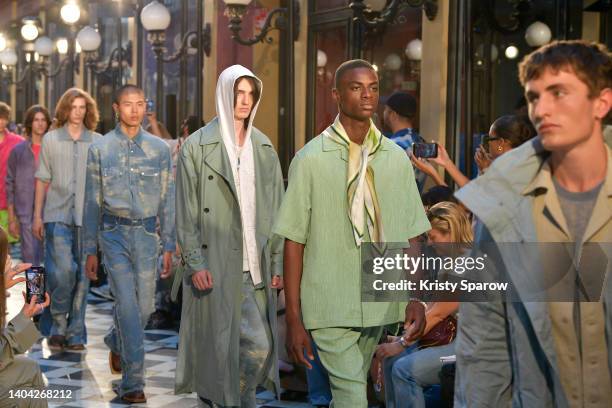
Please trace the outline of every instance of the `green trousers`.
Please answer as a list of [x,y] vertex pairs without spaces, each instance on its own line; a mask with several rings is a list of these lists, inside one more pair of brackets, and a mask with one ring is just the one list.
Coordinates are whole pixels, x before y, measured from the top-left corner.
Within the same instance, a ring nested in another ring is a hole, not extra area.
[[311,330],[311,335],[316,345],[321,362],[328,372],[330,381],[332,396],[331,408],[367,408],[367,374],[370,367],[374,352],[383,331],[383,326],[378,327],[358,328],[326,328]]

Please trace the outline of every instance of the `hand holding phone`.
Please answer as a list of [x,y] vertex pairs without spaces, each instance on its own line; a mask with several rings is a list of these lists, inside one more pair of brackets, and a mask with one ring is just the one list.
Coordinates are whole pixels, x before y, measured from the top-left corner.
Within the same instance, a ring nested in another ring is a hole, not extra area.
[[155,107],[154,102],[152,99],[147,99],[146,102],[146,113],[149,113],[154,112]]
[[415,157],[420,158],[436,158],[438,155],[438,145],[435,143],[414,143],[412,147],[413,147],[413,153]]
[[46,277],[45,268],[41,266],[31,267],[26,271],[26,302],[30,303],[33,296],[36,295],[37,298],[36,303],[45,303],[46,298],[45,294],[46,290]]

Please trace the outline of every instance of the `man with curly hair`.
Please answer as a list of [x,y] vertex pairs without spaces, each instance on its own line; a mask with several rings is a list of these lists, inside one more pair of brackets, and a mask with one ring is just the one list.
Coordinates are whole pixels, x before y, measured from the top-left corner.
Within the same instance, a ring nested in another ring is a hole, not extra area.
[[[96,103],[89,94],[78,88],[71,88],[62,95],[56,107],[57,128],[51,131],[44,137],[39,160],[40,164],[36,176],[35,207],[32,227],[34,235],[39,239],[45,238],[45,264],[48,276],[48,289],[53,300],[50,306],[51,326],[48,341],[48,347],[58,349],[83,350],[86,342],[85,316],[86,296],[90,281],[85,277],[84,262],[81,252],[81,231],[83,216],[86,165],[89,145],[102,136],[95,132],[99,117]],[[42,322],[41,327],[46,327],[47,323]],[[43,315],[43,319],[47,319],[49,315]]]

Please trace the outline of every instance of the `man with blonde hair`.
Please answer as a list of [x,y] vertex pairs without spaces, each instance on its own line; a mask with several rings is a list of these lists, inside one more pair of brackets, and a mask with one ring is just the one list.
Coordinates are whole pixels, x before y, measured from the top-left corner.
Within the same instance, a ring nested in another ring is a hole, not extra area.
[[[45,264],[47,272],[49,292],[53,300],[50,306],[51,324],[50,335],[48,342],[49,348],[67,348],[73,350],[83,350],[86,342],[85,316],[86,298],[89,282],[85,275],[84,264],[81,253],[81,230],[83,219],[85,180],[88,146],[102,136],[95,132],[99,117],[96,103],[89,94],[78,88],[71,88],[62,95],[56,107],[57,128],[47,133],[43,140],[36,177],[35,205],[32,229],[36,238],[43,239],[43,228],[45,240]],[[45,322],[40,327],[47,327]],[[43,315],[44,320],[49,315]]]

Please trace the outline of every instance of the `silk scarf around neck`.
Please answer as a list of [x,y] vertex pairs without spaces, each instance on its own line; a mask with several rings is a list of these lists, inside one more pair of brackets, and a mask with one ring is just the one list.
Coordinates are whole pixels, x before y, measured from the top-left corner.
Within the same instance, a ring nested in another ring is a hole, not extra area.
[[351,141],[337,116],[333,124],[322,132],[333,141],[348,150],[347,194],[349,218],[351,222],[356,244],[359,248],[364,240],[365,227],[367,226],[371,241],[380,246],[384,245],[384,236],[381,213],[374,183],[374,174],[370,164],[375,155],[380,149],[383,135],[370,120],[370,128],[362,144],[359,145]]

